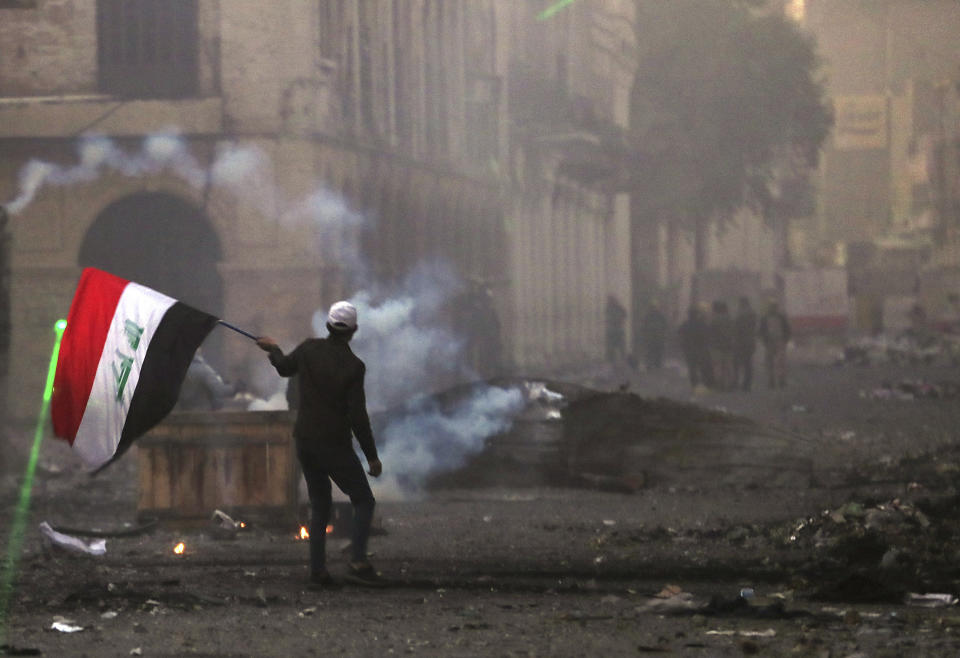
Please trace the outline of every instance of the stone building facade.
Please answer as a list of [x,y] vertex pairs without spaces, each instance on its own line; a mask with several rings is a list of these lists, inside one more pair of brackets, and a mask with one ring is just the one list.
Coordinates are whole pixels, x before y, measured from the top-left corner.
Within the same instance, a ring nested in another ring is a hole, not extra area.
[[[548,17],[543,10],[551,3],[480,0],[463,3],[440,0],[165,0],[0,0],[0,198],[10,211],[11,253],[11,414],[25,420],[37,411],[56,320],[65,316],[82,266],[95,265],[148,285],[244,327],[291,343],[310,333],[314,311],[355,291],[360,271],[381,283],[397,282],[420,261],[442,258],[464,280],[487,288],[502,325],[505,365],[521,371],[551,370],[603,360],[603,304],[611,293],[629,302],[629,238],[625,198],[607,183],[616,167],[596,146],[602,135],[625,125],[630,72],[611,64],[609,42],[618,45],[617,20],[632,4],[619,0],[574,4]],[[244,340],[217,330],[204,347],[229,378],[243,378],[251,360],[259,358]]]

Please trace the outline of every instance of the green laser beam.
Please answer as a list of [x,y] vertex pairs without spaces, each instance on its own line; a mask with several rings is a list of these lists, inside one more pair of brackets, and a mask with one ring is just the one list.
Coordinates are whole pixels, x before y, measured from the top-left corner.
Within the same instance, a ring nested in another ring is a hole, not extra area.
[[0,647],[5,643],[9,602],[12,595],[30,502],[33,483],[51,397],[62,336],[67,322],[61,318],[54,326],[55,339],[48,370],[39,417],[37,423],[31,452],[9,536],[7,553],[0,575]]
[[552,17],[561,10],[575,2],[577,0],[559,0],[559,1],[539,13],[536,18],[540,21],[546,20]]

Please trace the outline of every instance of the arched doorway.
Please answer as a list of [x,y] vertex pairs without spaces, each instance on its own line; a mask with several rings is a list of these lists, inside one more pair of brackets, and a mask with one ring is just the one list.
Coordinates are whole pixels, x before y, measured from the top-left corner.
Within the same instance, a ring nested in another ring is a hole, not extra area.
[[[80,249],[78,260],[79,265],[96,267],[152,288],[220,318],[223,311],[223,283],[216,266],[221,258],[220,240],[202,210],[188,202],[171,194],[159,192],[146,192],[132,195],[113,202],[102,211],[88,230]],[[220,332],[213,332],[204,344],[204,355],[219,369],[223,368]]]

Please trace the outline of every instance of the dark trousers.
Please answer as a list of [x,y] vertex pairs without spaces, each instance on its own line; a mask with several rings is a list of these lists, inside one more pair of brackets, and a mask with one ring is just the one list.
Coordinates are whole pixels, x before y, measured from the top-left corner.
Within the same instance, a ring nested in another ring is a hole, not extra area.
[[310,544],[310,557],[311,573],[316,574],[325,570],[326,558],[325,548],[326,530],[330,518],[332,502],[331,479],[350,500],[354,511],[352,545],[352,561],[366,560],[367,545],[375,503],[367,478],[359,459],[351,447],[330,449],[332,448],[307,445],[297,441],[297,453],[306,482],[311,503]]
[[686,354],[689,378],[691,386],[695,387],[702,384],[711,388],[714,384],[714,374],[712,361],[708,350],[704,349],[691,351]]
[[735,365],[736,383],[745,391],[751,391],[753,375],[753,360],[754,354],[752,351],[748,353],[742,351],[735,354]]

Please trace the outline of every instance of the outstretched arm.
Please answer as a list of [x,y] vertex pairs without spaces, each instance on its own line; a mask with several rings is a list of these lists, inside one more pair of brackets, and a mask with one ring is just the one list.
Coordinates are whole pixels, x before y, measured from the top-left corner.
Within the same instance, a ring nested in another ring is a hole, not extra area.
[[284,355],[274,339],[268,336],[262,336],[257,339],[257,345],[263,350],[267,352],[271,363],[281,376],[288,377],[297,373],[297,362],[293,355]]

